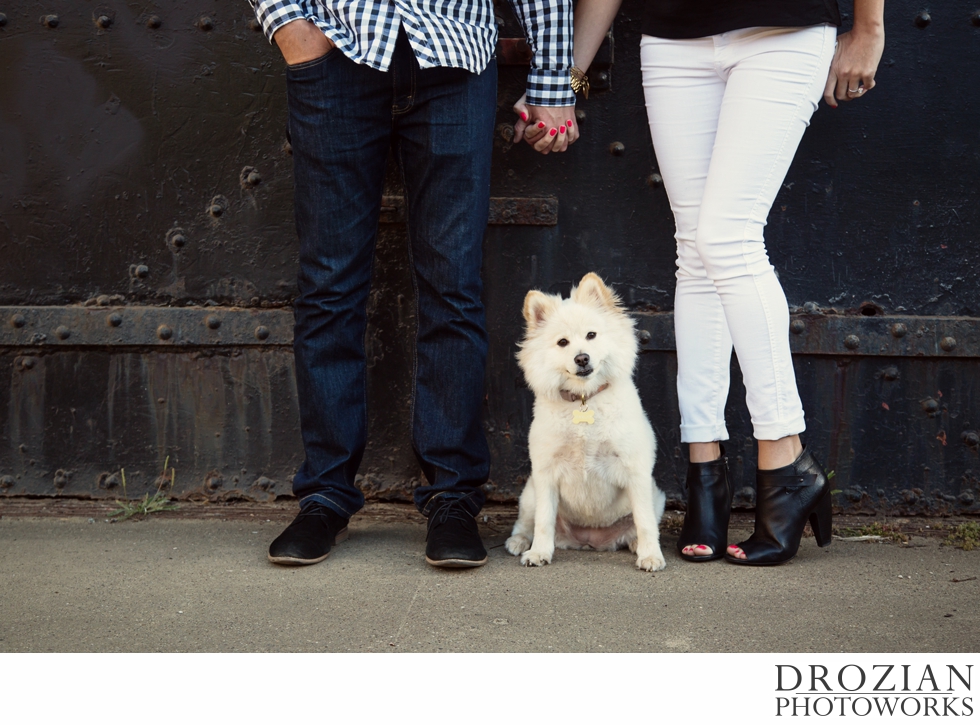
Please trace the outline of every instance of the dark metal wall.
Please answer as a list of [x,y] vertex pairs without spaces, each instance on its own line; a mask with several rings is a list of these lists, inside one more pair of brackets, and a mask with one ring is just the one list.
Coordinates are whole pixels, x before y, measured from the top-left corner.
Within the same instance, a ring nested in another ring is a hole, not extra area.
[[[0,1],[0,495],[119,496],[120,470],[125,468],[131,496],[151,489],[167,457],[176,470],[176,493],[191,498],[265,500],[290,493],[290,477],[301,459],[290,341],[296,257],[282,62],[255,26],[246,0],[122,4],[72,0]],[[887,46],[874,91],[859,102],[818,110],[768,221],[767,243],[795,314],[791,336],[808,423],[807,440],[837,474],[840,506],[850,511],[973,512],[980,510],[980,390],[980,288],[977,283],[980,92],[966,71],[980,66],[980,16],[961,0],[927,11],[910,0],[889,0],[886,7]],[[523,295],[530,287],[565,292],[585,271],[597,271],[621,293],[637,315],[643,347],[637,380],[661,446],[656,476],[675,500],[685,465],[679,442],[672,331],[673,226],[647,133],[638,64],[640,2],[627,0],[593,77],[599,90],[577,110],[583,137],[568,154],[542,157],[512,142],[510,105],[523,89],[520,44],[502,43],[491,224],[486,238],[484,280],[492,342],[487,387],[486,431],[494,454],[491,497],[512,501],[528,469],[526,439],[532,400],[514,360]],[[374,498],[405,501],[419,474],[409,447],[410,361],[414,321],[397,170],[390,170],[367,341],[373,414],[360,485]],[[728,406],[740,506],[753,502],[754,454],[743,391],[736,382]],[[521,34],[504,6],[499,7],[503,37]]]

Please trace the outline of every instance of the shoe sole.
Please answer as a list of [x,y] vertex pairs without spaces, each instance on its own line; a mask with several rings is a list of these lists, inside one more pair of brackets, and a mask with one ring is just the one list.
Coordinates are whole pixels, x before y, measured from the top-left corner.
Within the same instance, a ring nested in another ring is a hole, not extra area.
[[434,560],[426,556],[425,559],[428,564],[434,567],[441,568],[475,568],[485,565],[488,561],[488,557],[478,561],[462,559],[454,559]]
[[745,559],[741,559],[724,554],[725,561],[735,564],[745,566],[778,566],[789,562],[796,558],[796,555],[784,560],[779,561],[761,562],[752,561]]
[[719,553],[703,556],[699,556],[695,557],[679,553],[680,556],[684,561],[694,563],[702,563],[716,561],[724,557],[725,554]]
[[316,564],[323,561],[329,557],[333,547],[344,541],[348,538],[348,530],[346,527],[338,532],[331,546],[331,550],[322,556],[314,559],[302,559],[294,557],[284,557],[286,556],[275,557],[270,554],[268,556],[269,561],[275,564],[290,566],[299,566]]

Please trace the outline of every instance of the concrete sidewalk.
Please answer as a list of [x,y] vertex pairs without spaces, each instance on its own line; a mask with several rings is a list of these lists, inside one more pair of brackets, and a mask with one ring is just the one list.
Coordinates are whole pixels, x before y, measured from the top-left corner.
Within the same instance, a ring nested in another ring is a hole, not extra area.
[[682,562],[674,549],[677,514],[661,537],[669,568],[653,575],[636,571],[631,554],[557,551],[552,566],[526,570],[501,547],[509,531],[508,508],[491,511],[482,531],[490,549],[490,563],[481,569],[445,571],[424,564],[424,520],[407,507],[374,505],[351,521],[351,536],[323,564],[300,568],[275,567],[266,560],[267,545],[291,518],[293,507],[252,507],[211,519],[167,514],[109,525],[103,516],[37,517],[0,509],[0,651],[337,651],[717,651],[721,652],[818,651],[980,652],[980,578],[980,553],[940,545],[940,539],[914,537],[909,544],[836,541],[823,551],[808,537],[794,562],[775,568],[738,567],[722,562],[697,565]]

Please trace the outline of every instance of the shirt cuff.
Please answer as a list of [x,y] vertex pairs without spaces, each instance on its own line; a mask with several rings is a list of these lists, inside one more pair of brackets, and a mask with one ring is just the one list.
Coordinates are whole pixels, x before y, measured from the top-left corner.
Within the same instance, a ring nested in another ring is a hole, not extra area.
[[271,44],[273,40],[273,36],[276,31],[286,24],[293,21],[307,19],[307,15],[299,3],[280,0],[254,0],[252,4],[257,18],[261,25],[264,33]]
[[532,69],[528,76],[526,90],[527,95],[526,99],[527,105],[550,107],[566,107],[575,105],[575,94],[571,87],[571,79],[569,70],[554,70]]

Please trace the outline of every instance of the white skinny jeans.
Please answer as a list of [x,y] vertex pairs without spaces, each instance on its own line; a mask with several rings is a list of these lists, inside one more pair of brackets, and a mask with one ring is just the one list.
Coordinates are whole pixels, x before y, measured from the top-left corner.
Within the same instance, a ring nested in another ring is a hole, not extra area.
[[678,388],[682,442],[708,442],[728,439],[724,413],[729,387],[731,353],[734,346],[747,392],[746,399],[756,439],[774,440],[804,431],[805,425],[790,352],[788,303],[766,252],[763,231],[771,207],[823,91],[835,47],[836,28],[822,25],[803,28],[749,28],[698,39],[676,40],[644,36],[641,43],[642,78],[652,140],[676,225],[677,259],[675,303],[675,330],[678,361]]

